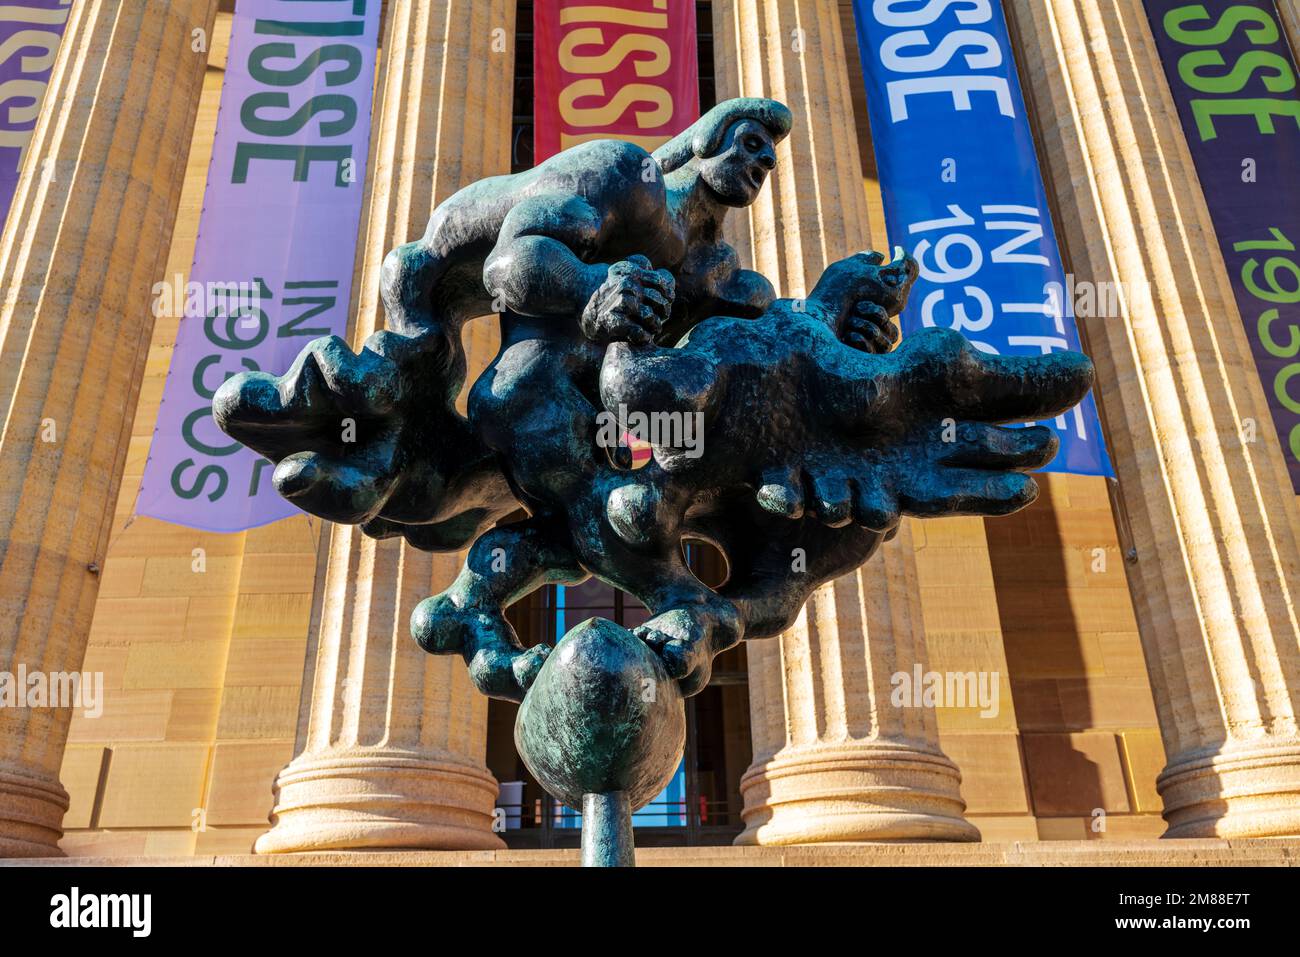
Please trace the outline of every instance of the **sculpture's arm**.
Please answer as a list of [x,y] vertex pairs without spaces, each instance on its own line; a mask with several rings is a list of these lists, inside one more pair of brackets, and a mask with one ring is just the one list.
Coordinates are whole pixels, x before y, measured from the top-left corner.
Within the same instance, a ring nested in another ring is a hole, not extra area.
[[743,318],[756,318],[764,312],[776,298],[775,290],[771,282],[762,274],[752,270],[737,268],[719,289],[719,300],[723,307],[714,314],[733,315]]
[[381,268],[380,281],[380,293],[385,310],[386,328],[402,334],[413,336],[435,327],[436,322],[431,303],[431,291],[435,282],[440,261],[432,252],[426,240],[422,239],[395,247],[386,255]]
[[605,219],[583,198],[570,196],[538,195],[518,203],[505,218],[496,244],[484,263],[483,282],[494,300],[522,316],[567,318],[577,315],[584,335],[596,342],[622,341],[647,342],[670,314],[675,284],[667,270],[655,270],[644,256],[610,264],[586,262],[599,248]]
[[689,253],[679,272],[678,310],[672,326],[660,341],[676,342],[681,335],[700,322],[710,317],[722,315],[755,320],[770,307],[777,297],[772,282],[758,272],[741,268],[736,250],[724,241],[714,245],[699,247]]

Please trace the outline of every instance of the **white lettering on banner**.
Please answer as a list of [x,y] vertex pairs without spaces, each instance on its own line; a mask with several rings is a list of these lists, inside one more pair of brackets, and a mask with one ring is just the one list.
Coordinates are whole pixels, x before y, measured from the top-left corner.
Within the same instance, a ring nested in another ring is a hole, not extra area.
[[[1004,64],[1004,52],[996,35],[980,30],[954,30],[943,34],[935,48],[926,30],[915,29],[891,35],[880,46],[880,61],[889,71],[912,74],[940,72],[960,53],[968,70],[996,69]],[[939,93],[951,95],[955,110],[970,112],[973,108],[971,94],[979,92],[993,93],[1001,114],[1011,117],[1016,115],[1010,86],[1005,77],[954,74],[893,81],[886,83],[892,122],[900,122],[909,118],[908,97]],[[872,9],[873,17],[883,25],[893,27],[917,27],[932,24],[954,3],[964,4],[954,12],[959,23],[970,25],[988,22],[993,16],[988,0],[931,0],[922,9],[899,9],[915,0],[876,0]],[[919,46],[931,52],[903,54]]]
[[[1009,204],[983,204],[980,210],[983,220],[979,222],[955,203],[948,206],[950,217],[917,222],[907,226],[909,235],[922,235],[913,250],[923,278],[944,288],[930,290],[921,303],[921,320],[925,327],[948,327],[967,337],[975,348],[987,354],[1001,354],[997,347],[976,334],[989,332],[996,317],[1029,314],[1050,319],[1057,335],[1011,335],[1006,340],[1006,346],[1037,349],[1043,354],[1071,349],[1066,333],[1064,302],[1050,289],[1045,300],[1028,302],[1004,301],[995,303],[983,286],[965,283],[988,262],[1005,267],[1028,266],[1038,273],[1051,262],[1042,255],[1016,251],[1025,246],[1036,246],[1044,235],[1040,211],[1035,205]],[[1089,437],[1081,407],[1077,407],[1055,420],[1057,430],[1072,430],[1082,441]],[[959,283],[966,301],[951,296],[949,287]],[[1012,232],[1013,238],[1003,241],[993,233]],[[947,318],[938,313],[941,306],[947,308]]]
[[874,18],[883,25],[894,27],[923,26],[935,22],[947,9],[955,4],[963,5],[953,12],[961,24],[973,24],[987,22],[992,18],[992,10],[989,4],[990,0],[931,0],[922,8],[913,10],[897,9],[911,6],[916,0],[874,0],[872,11]]

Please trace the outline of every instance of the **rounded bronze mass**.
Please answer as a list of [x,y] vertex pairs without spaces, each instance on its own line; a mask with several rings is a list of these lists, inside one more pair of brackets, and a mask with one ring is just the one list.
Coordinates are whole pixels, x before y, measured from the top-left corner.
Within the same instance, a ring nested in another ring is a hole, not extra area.
[[626,792],[632,810],[643,807],[667,785],[678,768],[685,740],[684,701],[677,682],[670,678],[659,657],[640,638],[609,620],[592,617],[571,629],[556,645],[521,704],[515,726],[515,744],[529,771],[547,791],[568,806],[581,812],[584,795]]

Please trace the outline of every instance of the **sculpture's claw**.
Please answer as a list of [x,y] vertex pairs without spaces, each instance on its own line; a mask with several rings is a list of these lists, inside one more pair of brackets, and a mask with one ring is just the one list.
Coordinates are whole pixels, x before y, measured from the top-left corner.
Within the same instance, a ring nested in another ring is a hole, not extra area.
[[384,505],[400,471],[396,438],[401,422],[394,410],[402,395],[401,379],[396,363],[367,348],[357,355],[336,335],[311,342],[282,376],[247,372],[232,377],[217,390],[213,400],[213,417],[223,431],[276,463],[273,482],[280,494],[305,511],[337,522],[356,523],[368,520]]
[[1005,428],[973,422],[962,423],[950,445],[952,449],[937,460],[947,466],[965,466],[976,469],[1025,470],[1040,468],[1051,462],[1059,447],[1059,439],[1053,430],[1044,426]]
[[[308,344],[285,374],[244,373],[227,380],[213,396],[213,417],[221,430],[274,462],[273,484],[281,495],[303,510],[337,523],[371,525],[380,516],[411,527],[438,522],[437,532],[407,534],[408,541],[422,540],[435,548],[460,547],[476,528],[512,507],[513,502],[496,505],[494,495],[506,485],[496,466],[483,467],[488,455],[451,404],[464,376],[441,329],[416,338],[380,330],[355,354],[339,336],[322,337]],[[392,526],[378,526],[380,534],[389,534]]]
[[691,696],[707,685],[711,675],[711,658],[701,642],[683,638],[678,638],[654,628],[643,625],[633,630],[661,659],[669,676],[677,681],[683,696]]
[[1093,368],[1086,356],[1066,351],[1030,357],[988,355],[974,348],[965,338],[950,330],[932,329],[911,337],[891,356],[862,359],[861,375],[848,381],[869,384],[870,388],[843,388],[831,398],[846,415],[835,428],[853,437],[862,454],[854,476],[853,518],[860,526],[885,533],[897,525],[899,513],[920,516],[951,514],[1003,515],[1029,505],[1039,493],[1035,481],[1021,473],[1049,465],[1060,445],[1056,434],[1048,427],[1004,428],[992,423],[1050,419],[1081,402],[1092,384]]
[[550,650],[548,646],[540,645],[526,650],[521,648],[508,621],[499,613],[470,606],[461,606],[447,592],[422,600],[411,615],[411,633],[421,648],[430,654],[460,654],[466,662],[471,680],[482,694],[505,700],[520,701],[536,677]]
[[883,487],[880,474],[875,471],[868,471],[854,477],[851,482],[853,497],[852,505],[853,519],[857,524],[870,531],[886,533],[888,537],[893,537],[900,521],[900,510],[897,498]]
[[783,467],[765,471],[762,476],[757,495],[757,502],[763,509],[775,515],[794,520],[801,518],[804,513],[805,505],[800,472],[796,469]]
[[848,476],[839,470],[827,469],[810,473],[813,513],[821,523],[831,528],[842,527],[852,522],[852,492]]
[[899,497],[903,510],[909,514],[920,517],[947,515],[1005,515],[1020,510],[1035,501],[1039,493],[1037,484],[1031,476],[1020,472],[1001,472],[978,469],[943,469],[919,490],[901,490]]
[[[676,679],[683,695],[688,697],[703,689],[710,681],[712,657],[715,651],[712,631],[721,623],[711,621],[708,613],[701,608],[675,608],[656,616],[632,631],[661,657],[668,675]],[[722,641],[725,647],[734,641]]]
[[256,371],[237,374],[220,386],[213,397],[213,417],[222,431],[275,462],[294,452],[336,450],[343,442],[348,418],[360,425],[390,415],[401,393],[400,376],[395,363],[367,349],[356,355],[339,336],[326,336],[309,343],[287,371],[281,377]]
[[365,522],[378,512],[387,499],[398,472],[395,444],[391,440],[370,445],[363,454],[352,459],[315,452],[298,452],[281,459],[273,472],[273,484],[281,496],[304,511],[339,523],[354,524]]

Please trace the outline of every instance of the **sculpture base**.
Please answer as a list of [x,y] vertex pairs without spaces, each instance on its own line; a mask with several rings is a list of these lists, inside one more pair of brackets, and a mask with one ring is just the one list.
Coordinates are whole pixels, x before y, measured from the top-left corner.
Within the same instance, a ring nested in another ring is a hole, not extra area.
[[446,850],[502,849],[506,845],[492,830],[497,784],[487,770],[459,762],[379,749],[358,749],[354,755],[300,756],[283,769],[277,778],[273,828],[257,839],[254,849],[257,854],[297,853],[323,850],[419,848]]
[[963,818],[965,805],[959,794],[960,774],[955,765],[943,755],[912,749],[896,743],[856,742],[842,745],[786,748],[766,762],[754,764],[742,778],[740,788],[745,801],[742,816],[747,828],[734,841],[739,845],[779,845],[879,841],[927,841],[972,842],[981,840],[979,830]]

